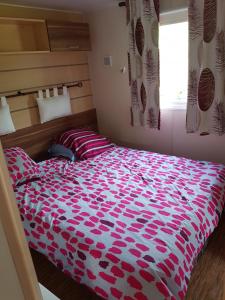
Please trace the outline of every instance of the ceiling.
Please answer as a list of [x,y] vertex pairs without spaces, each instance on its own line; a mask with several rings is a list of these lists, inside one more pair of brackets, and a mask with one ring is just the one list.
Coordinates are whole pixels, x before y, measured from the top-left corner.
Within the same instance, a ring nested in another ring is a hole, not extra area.
[[48,8],[64,10],[71,10],[84,12],[88,12],[98,10],[104,7],[107,7],[114,6],[118,5],[119,0],[0,0],[0,3],[15,4],[20,5],[24,5],[37,7]]

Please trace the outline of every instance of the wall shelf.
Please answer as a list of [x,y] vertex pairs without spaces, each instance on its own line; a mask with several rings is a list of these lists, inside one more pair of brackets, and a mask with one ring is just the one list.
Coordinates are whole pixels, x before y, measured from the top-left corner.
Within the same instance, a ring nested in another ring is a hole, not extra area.
[[47,29],[45,20],[35,19],[11,18],[0,17],[0,41],[1,39],[0,48],[0,54],[16,54],[39,53],[48,52],[50,51],[48,37]]

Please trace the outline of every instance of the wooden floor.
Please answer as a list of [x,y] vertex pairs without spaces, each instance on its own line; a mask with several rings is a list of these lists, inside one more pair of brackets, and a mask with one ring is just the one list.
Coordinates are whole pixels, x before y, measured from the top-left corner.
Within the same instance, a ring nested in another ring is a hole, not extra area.
[[[225,300],[225,212],[218,227],[215,231],[209,241],[208,245],[203,254],[199,259],[198,263],[194,269],[191,278],[187,295],[185,300]],[[94,294],[87,288],[76,283],[71,279],[65,276],[59,271],[42,256],[41,256],[31,249],[31,252],[36,270],[39,281],[42,284],[62,300],[100,300],[100,298]]]
[[193,271],[191,279],[189,283],[189,288],[187,293],[186,300],[225,300],[225,212],[221,219],[220,223],[218,227],[212,235],[209,241],[208,245]]
[[39,254],[33,250],[31,250],[31,253],[36,271],[39,282],[48,289],[60,299],[63,300],[103,300],[86,287],[82,285],[78,284],[73,280],[65,275],[60,271],[43,256]]

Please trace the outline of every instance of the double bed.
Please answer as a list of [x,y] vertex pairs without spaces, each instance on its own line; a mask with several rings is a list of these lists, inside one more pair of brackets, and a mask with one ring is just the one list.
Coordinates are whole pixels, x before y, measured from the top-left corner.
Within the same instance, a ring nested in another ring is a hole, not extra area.
[[224,206],[225,166],[214,163],[192,160],[114,146],[96,157],[73,163],[65,159],[53,158],[40,163],[41,176],[24,182],[15,188],[16,197],[29,246],[48,257],[50,261],[76,281],[87,286],[104,299],[142,300],[147,299],[159,300],[164,299],[184,299],[193,267],[208,238],[218,224]]

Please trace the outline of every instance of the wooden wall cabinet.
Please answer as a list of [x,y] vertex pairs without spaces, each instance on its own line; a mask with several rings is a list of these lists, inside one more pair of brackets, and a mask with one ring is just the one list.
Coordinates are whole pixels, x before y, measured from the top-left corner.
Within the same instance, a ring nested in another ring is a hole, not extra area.
[[46,24],[45,20],[35,19],[11,18],[0,17],[0,54],[21,53],[38,52],[49,52],[49,44]]
[[0,17],[0,54],[9,54],[32,53],[36,53],[54,51],[86,51],[91,50],[90,36],[89,31],[89,26],[87,23],[52,21],[47,21],[47,26],[45,20],[36,19],[14,18]]
[[50,47],[51,51],[86,51],[91,50],[90,36],[89,31],[89,25],[86,23],[63,22],[54,21],[47,21],[47,25],[49,38]]

